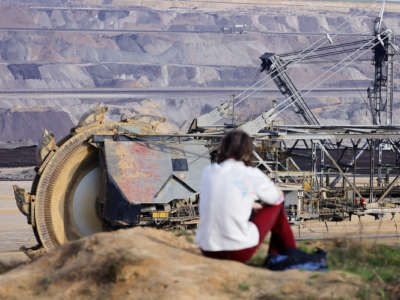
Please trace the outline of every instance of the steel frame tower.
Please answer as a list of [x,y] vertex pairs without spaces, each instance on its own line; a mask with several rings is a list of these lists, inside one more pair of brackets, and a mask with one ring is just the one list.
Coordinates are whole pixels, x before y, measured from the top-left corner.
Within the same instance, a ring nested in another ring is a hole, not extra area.
[[[375,32],[377,41],[381,41],[373,49],[374,54],[373,58],[373,62],[375,69],[374,81],[371,87],[367,90],[373,125],[392,125],[393,95],[394,84],[393,83],[393,76],[394,36],[391,32],[387,30],[383,32],[381,31]],[[379,17],[377,21],[379,23]]]

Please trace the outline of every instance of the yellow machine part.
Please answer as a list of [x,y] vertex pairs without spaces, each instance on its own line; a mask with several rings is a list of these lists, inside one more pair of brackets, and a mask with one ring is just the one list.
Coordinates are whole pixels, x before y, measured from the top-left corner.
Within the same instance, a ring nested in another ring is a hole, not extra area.
[[100,171],[98,149],[89,143],[91,137],[95,134],[111,134],[115,124],[105,124],[97,126],[90,127],[71,137],[61,144],[44,168],[42,173],[38,174],[35,200],[35,210],[34,223],[40,240],[43,246],[48,249],[54,248],[68,241],[103,230],[101,220],[97,217],[95,203],[100,191],[101,169]]
[[[45,249],[52,249],[66,242],[88,235],[105,230],[102,221],[98,216],[98,200],[102,191],[102,181],[103,171],[100,166],[99,156],[99,149],[90,141],[94,135],[113,135],[117,127],[121,125],[132,124],[138,125],[143,134],[154,134],[157,124],[147,121],[141,122],[140,117],[133,120],[125,120],[121,122],[106,123],[101,116],[92,118],[94,120],[72,130],[73,134],[66,137],[58,143],[56,148],[47,158],[43,160],[32,185],[31,194],[35,200],[32,223],[36,236]],[[104,114],[106,110],[102,109],[100,113]]]

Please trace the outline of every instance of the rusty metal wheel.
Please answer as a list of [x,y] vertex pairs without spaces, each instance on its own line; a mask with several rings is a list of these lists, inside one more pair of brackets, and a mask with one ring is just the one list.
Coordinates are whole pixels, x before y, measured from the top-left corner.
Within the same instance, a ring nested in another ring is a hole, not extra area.
[[52,249],[66,242],[80,238],[103,230],[102,221],[96,212],[96,202],[101,192],[101,174],[98,149],[89,143],[90,138],[95,134],[112,134],[112,129],[115,125],[107,124],[94,127],[90,127],[67,139],[57,150],[40,175],[36,190],[35,211],[35,220],[37,232],[41,243],[47,249]]

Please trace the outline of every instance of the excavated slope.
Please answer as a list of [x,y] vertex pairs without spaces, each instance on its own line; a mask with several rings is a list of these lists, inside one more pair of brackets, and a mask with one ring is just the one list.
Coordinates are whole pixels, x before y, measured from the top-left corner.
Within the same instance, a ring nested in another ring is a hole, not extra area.
[[[113,95],[86,97],[76,94],[63,97],[41,96],[26,94],[0,96],[0,109],[10,109],[17,105],[25,107],[46,106],[65,111],[74,123],[79,119],[80,115],[96,102],[106,102],[112,109],[111,119],[118,119],[122,110],[134,113],[145,111],[164,116],[172,124],[171,131],[184,131],[188,122],[198,115],[223,102],[239,91],[230,91],[231,88],[244,89],[265,76],[259,73],[259,56],[266,52],[284,53],[306,48],[322,36],[309,35],[330,32],[335,44],[342,42],[347,38],[333,33],[351,33],[347,40],[364,39],[358,33],[372,33],[374,21],[379,12],[380,3],[313,1],[253,1],[250,6],[242,1],[156,1],[151,0],[75,1],[22,0],[17,1],[2,1],[0,12],[0,27],[9,29],[0,32],[0,85],[1,90],[32,90],[117,88],[188,89],[188,93],[134,94],[121,98]],[[365,103],[366,92],[355,92],[348,94],[312,95],[305,99],[323,124],[336,124],[338,119],[344,123],[361,124],[371,124]],[[373,77],[373,67],[368,61],[354,64],[336,75],[322,87],[329,88],[357,88],[365,91]],[[241,121],[251,119],[270,107],[273,99],[282,98],[277,91],[275,94],[254,94],[237,109],[238,117]],[[312,63],[297,65],[288,71],[298,88],[306,87],[309,82],[328,68],[329,63]],[[384,22],[395,33],[400,32],[399,20],[400,4],[387,3]],[[44,121],[38,120],[47,118],[44,114],[27,123],[36,136],[43,131]],[[190,93],[191,88],[228,88],[226,93]],[[302,123],[301,119],[286,111],[282,117],[290,123]],[[10,141],[15,143],[26,137],[17,130]],[[19,127],[15,120],[7,120],[11,127]],[[395,124],[399,106],[396,102],[394,108]],[[70,129],[68,123],[62,123],[64,133]],[[7,142],[10,137],[0,136],[0,142]],[[0,118],[5,118],[6,111],[0,111]],[[277,89],[271,82],[266,88]],[[395,71],[395,78],[399,80],[399,74]],[[365,57],[372,57],[370,51]]]
[[72,128],[73,124],[69,115],[65,112],[46,107],[44,108],[26,108],[0,109],[0,141],[4,142],[15,141],[24,142],[28,144],[36,144],[42,134],[44,128],[45,128],[54,133],[56,138],[59,139],[68,134],[70,128]]

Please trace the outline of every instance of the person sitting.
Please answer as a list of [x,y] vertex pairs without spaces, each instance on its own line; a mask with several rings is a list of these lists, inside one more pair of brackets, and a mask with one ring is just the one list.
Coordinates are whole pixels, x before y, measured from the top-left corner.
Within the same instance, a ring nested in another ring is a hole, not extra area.
[[[282,193],[278,188],[260,169],[250,166],[253,150],[253,142],[250,136],[239,130],[232,130],[224,136],[218,150],[216,162],[206,167],[203,171],[200,189],[199,211],[200,220],[195,240],[204,255],[212,258],[233,260],[241,262],[247,262],[261,245],[270,230],[271,232],[269,254],[279,254],[296,247],[295,239],[286,215],[283,203],[284,199]],[[256,200],[260,200],[262,204],[257,203]]]

